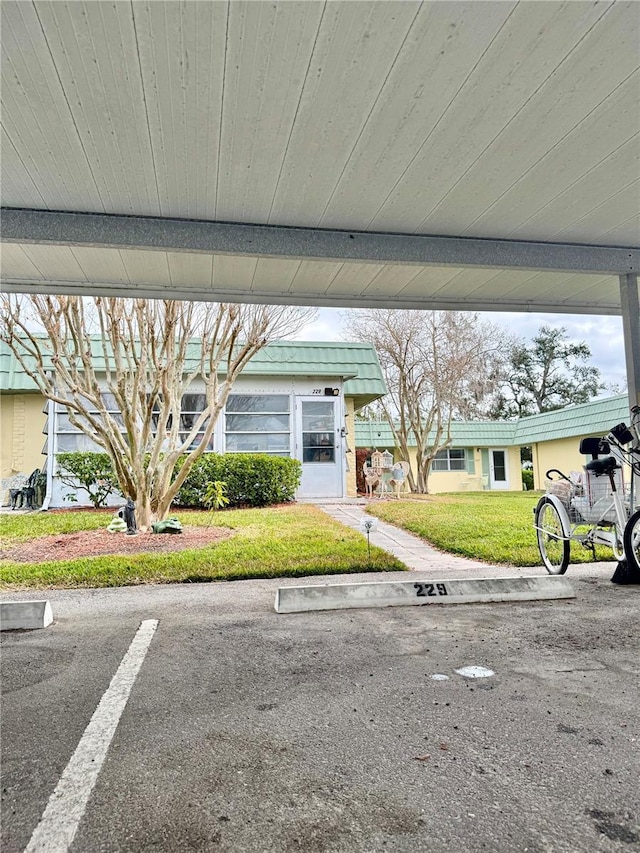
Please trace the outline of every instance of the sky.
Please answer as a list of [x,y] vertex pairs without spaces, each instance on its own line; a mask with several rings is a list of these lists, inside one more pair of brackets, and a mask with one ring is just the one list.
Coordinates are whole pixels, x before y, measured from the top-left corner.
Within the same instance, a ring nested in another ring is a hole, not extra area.
[[[589,363],[601,369],[602,381],[609,386],[618,384],[623,392],[626,382],[624,344],[621,318],[613,316],[581,315],[543,313],[513,313],[489,312],[480,314],[482,318],[491,321],[506,331],[530,342],[543,324],[556,328],[565,327],[570,341],[576,343],[585,342],[589,346],[592,356]],[[299,340],[322,341],[335,341],[347,339],[343,327],[344,310],[327,308],[319,309],[316,321],[306,326],[297,336]],[[610,396],[615,391],[604,391],[602,396]]]

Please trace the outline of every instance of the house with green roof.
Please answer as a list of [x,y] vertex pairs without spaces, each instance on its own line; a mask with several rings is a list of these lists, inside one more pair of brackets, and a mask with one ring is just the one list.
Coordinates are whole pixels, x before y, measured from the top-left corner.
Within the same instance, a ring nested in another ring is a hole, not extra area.
[[[224,413],[219,420],[209,449],[218,452],[257,452],[294,457],[302,462],[302,481],[296,496],[301,499],[340,498],[356,494],[354,439],[355,412],[385,394],[386,389],[375,349],[369,343],[334,343],[283,341],[267,345],[249,362],[235,384]],[[48,470],[47,507],[64,506],[66,488],[56,476],[55,453],[77,450],[101,450],[88,437],[70,424],[65,408],[45,399],[9,349],[3,344],[0,348],[0,454],[1,476],[5,482],[19,473],[28,474],[37,467]],[[203,389],[195,383],[183,398],[180,420],[186,430],[204,404]]]
[[562,409],[523,418],[516,422],[514,441],[518,446],[531,446],[535,488],[543,490],[548,469],[556,468],[565,472],[573,470],[579,471],[589,459],[579,453],[580,438],[591,436],[605,436],[616,425],[623,422],[628,424],[630,419],[629,397],[625,394],[608,398],[596,399],[583,404],[569,406]]
[[[511,421],[453,422],[451,446],[436,455],[429,480],[429,488],[433,493],[495,489],[521,490],[522,486],[520,452],[522,447],[531,447],[535,489],[544,489],[547,469],[557,468],[563,471],[580,470],[588,459],[579,453],[580,438],[591,436],[604,436],[618,423],[629,422],[629,401],[627,395],[619,395]],[[356,422],[356,447],[374,450],[387,450],[395,455],[393,434],[387,422],[375,420],[365,421]],[[409,461],[415,469],[415,450]]]
[[[484,422],[454,422],[451,429],[452,441],[449,447],[438,452],[433,462],[429,479],[429,489],[431,493],[446,492],[493,490],[522,490],[520,447],[515,445],[513,440],[515,424],[507,421],[488,421]],[[386,421],[360,421],[356,421],[356,447],[374,450],[389,450],[397,459],[392,430]],[[416,471],[416,450],[410,446],[410,465]]]

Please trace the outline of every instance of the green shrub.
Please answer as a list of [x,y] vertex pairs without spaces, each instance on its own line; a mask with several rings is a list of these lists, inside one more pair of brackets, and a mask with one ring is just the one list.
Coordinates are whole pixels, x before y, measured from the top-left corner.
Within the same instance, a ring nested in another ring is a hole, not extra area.
[[[58,466],[57,476],[66,485],[72,488],[79,488],[85,490],[88,494],[91,502],[95,508],[105,505],[108,497],[113,493],[120,494],[117,479],[108,453],[86,452],[65,452],[56,454],[56,459]],[[75,502],[78,498],[74,494],[66,496],[68,500]]]
[[534,486],[534,479],[533,470],[529,469],[523,469],[521,472],[522,477],[523,489],[527,491],[533,490]]
[[205,507],[207,492],[210,483],[217,481],[224,482],[226,486],[225,492],[230,507],[245,506],[263,506],[292,501],[301,479],[301,465],[299,461],[288,458],[262,454],[234,453],[226,454],[206,453],[194,465],[174,501],[175,505],[189,507]]

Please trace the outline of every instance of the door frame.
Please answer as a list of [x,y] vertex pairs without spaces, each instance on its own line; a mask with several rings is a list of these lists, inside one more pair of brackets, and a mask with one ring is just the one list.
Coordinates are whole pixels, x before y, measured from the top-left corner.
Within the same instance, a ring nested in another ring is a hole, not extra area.
[[[489,486],[490,490],[508,490],[509,486],[509,474],[508,453],[507,448],[495,448],[489,447]],[[493,453],[500,452],[504,454],[504,467],[505,477],[504,481],[497,481],[494,474],[495,468]]]
[[[344,446],[344,400],[342,395],[333,397],[316,394],[294,394],[295,424],[295,433],[294,437],[295,455],[302,465],[302,475],[301,482],[298,492],[303,490],[303,481],[312,469],[329,471],[329,465],[333,468],[335,489],[332,495],[315,495],[301,494],[303,499],[338,499],[344,498],[346,494],[346,478]],[[334,412],[334,464],[314,462],[305,463],[304,458],[302,409],[305,402],[329,403],[333,404]],[[314,468],[305,468],[312,465]]]

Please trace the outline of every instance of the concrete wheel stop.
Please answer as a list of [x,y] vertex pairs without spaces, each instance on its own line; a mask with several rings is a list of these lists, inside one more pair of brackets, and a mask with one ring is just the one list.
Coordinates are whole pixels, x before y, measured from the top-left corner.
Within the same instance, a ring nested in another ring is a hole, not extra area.
[[53,622],[53,613],[49,601],[44,600],[31,601],[11,601],[0,602],[0,631],[17,630],[31,630],[45,628]]
[[575,590],[563,576],[545,576],[521,577],[421,580],[360,583],[328,584],[278,588],[276,593],[275,610],[279,613],[287,613],[322,610],[416,605],[521,601],[575,598]]

